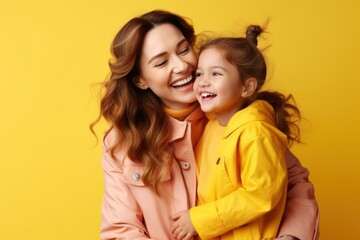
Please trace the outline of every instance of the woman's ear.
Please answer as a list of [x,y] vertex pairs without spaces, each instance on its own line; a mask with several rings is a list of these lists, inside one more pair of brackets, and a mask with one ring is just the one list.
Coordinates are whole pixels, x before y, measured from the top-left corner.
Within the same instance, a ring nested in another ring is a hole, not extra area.
[[139,88],[143,90],[145,90],[149,87],[145,80],[140,77],[135,81],[135,85]]
[[251,78],[246,79],[243,84],[244,86],[243,90],[241,94],[241,95],[243,98],[247,98],[253,95],[256,90],[257,86],[257,82],[256,78],[251,77]]

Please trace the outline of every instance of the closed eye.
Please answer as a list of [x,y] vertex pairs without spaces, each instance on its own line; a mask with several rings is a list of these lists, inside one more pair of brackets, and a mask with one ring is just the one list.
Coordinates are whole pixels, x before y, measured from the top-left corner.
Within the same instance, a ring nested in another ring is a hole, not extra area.
[[178,54],[181,55],[183,55],[189,52],[190,48],[190,46],[188,45],[182,49],[181,50]]
[[168,61],[166,60],[162,60],[164,61],[161,61],[155,64],[154,67],[161,67],[165,66]]

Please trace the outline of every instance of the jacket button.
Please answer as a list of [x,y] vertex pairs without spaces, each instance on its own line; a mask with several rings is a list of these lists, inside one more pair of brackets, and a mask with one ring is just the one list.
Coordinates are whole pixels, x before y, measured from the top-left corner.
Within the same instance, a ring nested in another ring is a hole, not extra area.
[[218,158],[216,162],[216,164],[217,166],[220,162],[220,158]]
[[186,162],[183,162],[182,165],[182,169],[186,170],[190,168],[190,164]]
[[140,180],[141,176],[140,173],[134,173],[133,175],[133,179],[136,181]]

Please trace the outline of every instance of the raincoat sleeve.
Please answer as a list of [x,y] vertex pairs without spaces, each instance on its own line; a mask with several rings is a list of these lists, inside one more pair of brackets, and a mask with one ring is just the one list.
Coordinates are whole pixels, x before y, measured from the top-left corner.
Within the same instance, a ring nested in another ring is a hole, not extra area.
[[104,179],[104,195],[102,205],[102,218],[100,235],[102,240],[119,239],[149,239],[146,228],[142,222],[143,218],[142,212],[127,185],[121,180],[122,170],[113,160],[110,155],[106,150],[104,146],[104,150],[102,160]]
[[318,239],[319,230],[318,229],[319,220],[318,207],[315,197],[313,184],[308,180],[309,174],[307,169],[303,167],[297,158],[288,150],[286,155],[286,159],[288,171],[288,190],[286,206],[278,236],[291,235],[302,240],[313,240]]
[[276,139],[269,137],[251,139],[244,144],[239,144],[239,151],[241,154],[241,159],[233,159],[230,161],[238,161],[240,165],[240,169],[227,169],[229,175],[231,171],[239,171],[241,175],[241,183],[239,187],[229,194],[214,201],[197,206],[190,209],[190,215],[192,223],[200,238],[205,239],[213,238],[252,221],[273,209],[286,194],[287,178],[287,173],[285,159],[285,148]]

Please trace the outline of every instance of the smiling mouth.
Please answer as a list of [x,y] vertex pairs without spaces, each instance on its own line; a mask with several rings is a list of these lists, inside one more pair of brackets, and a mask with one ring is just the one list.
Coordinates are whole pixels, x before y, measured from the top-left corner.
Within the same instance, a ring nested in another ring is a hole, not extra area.
[[212,93],[206,92],[201,93],[200,95],[203,99],[216,97],[217,95]]
[[193,78],[192,74],[191,76],[188,77],[188,78],[181,80],[178,81],[172,84],[171,86],[177,88],[177,87],[181,87],[186,85],[192,82]]

